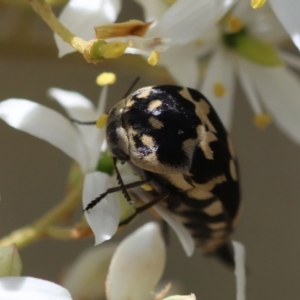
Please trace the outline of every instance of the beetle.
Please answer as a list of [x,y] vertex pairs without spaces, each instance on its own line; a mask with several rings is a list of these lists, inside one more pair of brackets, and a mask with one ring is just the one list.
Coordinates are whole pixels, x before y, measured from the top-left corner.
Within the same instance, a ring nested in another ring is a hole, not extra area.
[[140,182],[124,185],[117,170],[117,176],[120,186],[109,189],[90,203],[85,210],[89,210],[99,202],[108,193],[122,190],[128,201],[132,202],[131,197],[139,196],[133,191],[127,190],[147,182],[152,189],[148,191],[143,191],[143,197],[154,199],[141,208],[137,208],[137,214],[159,202],[176,215],[183,224],[190,232],[198,247],[205,253],[215,254],[230,265],[234,265],[233,254],[229,241],[229,235],[235,227],[238,220],[240,208],[240,194],[238,165],[236,155],[231,141],[223,125],[214,109],[204,95],[194,89],[170,85],[161,85],[141,88],[126,97],[118,103],[110,110],[107,122],[106,133],[108,149],[115,162],[120,161],[129,164],[135,174],[143,178]]

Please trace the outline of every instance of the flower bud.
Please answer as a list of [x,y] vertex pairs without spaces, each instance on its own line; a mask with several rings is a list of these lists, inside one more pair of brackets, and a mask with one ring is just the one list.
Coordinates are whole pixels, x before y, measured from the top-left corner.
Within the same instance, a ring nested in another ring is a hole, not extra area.
[[15,276],[20,276],[20,275],[22,271],[22,264],[17,247],[14,243],[12,245],[5,247],[1,247],[0,250],[0,277]]

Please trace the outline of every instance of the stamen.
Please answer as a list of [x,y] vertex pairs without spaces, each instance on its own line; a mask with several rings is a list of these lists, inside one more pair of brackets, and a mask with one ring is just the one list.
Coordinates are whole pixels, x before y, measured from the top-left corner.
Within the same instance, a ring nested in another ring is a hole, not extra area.
[[228,28],[229,29],[231,33],[236,33],[241,31],[243,27],[243,23],[241,19],[235,16],[229,16],[227,20],[227,24]]
[[146,184],[141,185],[141,188],[146,191],[150,191],[153,190],[153,187],[149,184],[146,183]]
[[148,64],[152,65],[150,66],[155,66],[158,62],[160,57],[160,53],[157,51],[153,51],[150,55],[147,60]]
[[266,0],[251,0],[251,5],[253,9],[256,9],[262,7],[266,2]]
[[256,126],[260,129],[265,129],[271,122],[271,117],[267,114],[266,113],[262,113],[257,115],[256,115],[254,119],[254,122]]
[[99,74],[96,79],[96,83],[101,86],[112,84],[114,84],[116,80],[116,75],[114,73],[110,72],[104,72],[100,74]]
[[108,117],[108,115],[106,114],[102,114],[104,115],[101,115],[98,119],[96,123],[96,127],[100,129],[104,127],[106,124]]
[[224,96],[227,92],[227,90],[225,86],[220,82],[215,82],[213,86],[213,93],[216,97],[220,98]]
[[176,0],[166,0],[168,4],[173,4],[178,1]]

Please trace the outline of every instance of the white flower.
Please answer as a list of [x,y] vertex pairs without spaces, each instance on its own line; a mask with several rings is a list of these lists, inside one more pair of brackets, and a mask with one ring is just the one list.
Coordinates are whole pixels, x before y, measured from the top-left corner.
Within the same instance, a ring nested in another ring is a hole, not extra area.
[[[151,208],[157,213],[157,214],[161,216],[164,221],[173,229],[182,245],[184,250],[185,251],[187,256],[191,256],[194,252],[195,248],[195,244],[193,239],[190,233],[177,218],[174,214],[165,208],[161,205],[156,205]],[[148,196],[147,192],[140,188],[136,188],[138,189],[134,189],[134,193],[143,201],[146,203],[154,199],[149,199],[149,194]]]
[[[100,172],[95,172],[101,154],[100,149],[105,137],[105,132],[96,128],[95,126],[87,126],[74,123],[60,114],[46,107],[32,101],[21,99],[9,99],[0,103],[0,118],[14,128],[24,131],[37,137],[43,139],[57,147],[77,162],[78,162],[84,174],[89,174],[85,177],[83,197],[83,204],[85,209],[86,204],[102,193],[113,184],[111,177],[104,173]],[[103,86],[99,102],[97,109],[88,99],[78,93],[63,90],[55,88],[50,89],[49,93],[66,111],[70,118],[82,121],[95,121],[103,112],[106,101],[107,86]],[[120,216],[119,200],[113,194],[108,197],[110,200],[104,199],[89,213],[85,213],[86,218],[92,229],[96,238],[96,243],[99,243],[110,238],[116,231],[118,227]]]
[[[61,13],[59,17],[59,21],[71,31],[71,32],[84,39],[89,40],[94,38],[94,27],[98,25],[114,22],[118,16],[121,6],[120,0],[70,0],[65,6]],[[57,35],[55,34],[55,41],[59,51],[59,57],[63,56],[67,54],[75,51],[75,49],[65,42]]]
[[[121,212],[120,211],[119,200],[116,194],[112,193],[113,194],[109,194],[103,199],[92,209],[85,213],[86,218],[95,235],[95,243],[96,245],[110,239],[118,229],[120,217]],[[113,179],[104,173],[100,172],[92,172],[94,173],[87,174],[85,178],[83,193],[83,206],[84,208],[94,199],[107,190],[106,189],[117,183]]]
[[66,275],[63,279],[61,283],[64,287],[68,289],[74,299],[105,299],[105,280],[107,276],[109,265],[113,254],[116,248],[116,244],[106,243],[103,244],[95,247],[89,248],[86,250],[78,257],[67,271]]
[[[91,248],[82,253],[70,268],[62,282],[62,285],[67,288],[75,299],[103,299],[106,290],[107,300],[124,299],[152,299],[154,295],[153,291],[161,276],[164,268],[166,257],[166,251],[159,227],[156,223],[148,223],[137,230],[120,243],[116,250],[116,244],[106,243],[96,247]],[[154,299],[163,299],[170,289],[169,283],[159,294],[161,296]],[[195,300],[194,295],[188,296],[172,296],[177,300]]]
[[0,280],[0,294],[1,299],[6,300],[24,300],[28,299],[51,300],[68,300],[72,299],[70,293],[64,288],[52,282],[36,278],[28,277],[2,277]]
[[[153,34],[160,37],[171,39],[171,45],[185,45],[195,40],[205,33],[223,17],[237,0],[204,0],[200,1],[196,0],[179,0],[169,7],[157,22],[156,26],[153,29]],[[146,3],[147,0],[135,0],[146,7],[150,7]],[[148,17],[152,17],[147,14]]]
[[[300,2],[296,0],[287,0],[283,1],[279,0],[268,0],[268,2],[272,8],[274,12],[284,27],[291,37],[294,43],[300,51],[300,21],[298,12],[300,11]],[[267,0],[251,0],[252,7],[257,8],[263,5]]]
[[[199,77],[198,57],[207,53],[211,46],[208,42],[201,48],[195,41],[205,33],[222,18],[222,17],[232,6],[237,0],[231,0],[222,1],[214,0],[179,0],[171,5],[164,1],[156,0],[150,2],[146,0],[136,0],[144,9],[145,17],[146,21],[152,21],[153,23],[146,35],[145,38],[159,39],[165,41],[166,47],[162,49],[152,49],[161,52],[160,64],[166,67],[177,82],[184,86],[188,86],[194,88],[198,87]],[[143,54],[137,51],[136,54]]]
[[0,279],[1,277],[12,276],[18,276],[21,274],[22,268],[22,262],[16,245],[14,244],[4,247],[0,247]]
[[[273,44],[281,41],[287,37],[282,28],[267,6],[258,11],[250,11],[243,3],[234,8],[229,16],[228,22],[230,27],[230,22],[241,22],[242,30],[246,30],[247,34],[234,37],[234,34],[221,32],[208,65],[206,75],[201,90],[208,98],[216,109],[226,127],[230,129],[233,106],[233,98],[235,83],[235,77],[237,77],[243,89],[256,116],[255,120],[258,126],[264,127],[269,120],[265,112],[269,113],[281,130],[297,143],[300,143],[300,134],[297,128],[299,126],[300,114],[300,103],[295,96],[300,93],[300,81],[293,72],[284,66],[282,62],[283,56],[278,56],[278,51],[270,45],[265,43],[266,40]],[[230,45],[231,42],[237,42],[237,44]],[[225,39],[233,37],[232,41]],[[265,42],[260,42],[261,38]]]
[[[190,42],[197,38],[204,32],[218,21],[237,0],[228,0],[220,2],[219,0],[204,0],[200,1],[196,0],[180,0],[171,6],[165,1],[157,0],[153,1],[139,0],[135,0],[145,8],[146,21],[153,22],[144,36],[134,36],[132,35],[105,39],[109,41],[129,42],[129,46],[124,53],[137,54],[148,57],[148,62],[154,66],[159,60],[162,65],[168,68],[173,76],[182,83],[191,87],[196,87],[198,80],[198,68],[196,62],[198,56],[203,53],[207,49],[191,46],[186,47]],[[201,20],[201,26],[195,26],[195,22]],[[156,57],[152,58],[150,55],[156,52]],[[160,61],[157,53],[161,54]],[[187,80],[186,73],[190,74]],[[186,9],[188,7],[193,9]],[[190,80],[193,81],[192,85]]]
[[[189,3],[180,0],[171,6],[160,7],[163,12],[151,8],[147,1],[136,0],[144,6],[146,18],[156,20],[153,31],[165,38],[171,38],[171,47],[161,55],[161,62],[181,85],[195,88],[199,87],[200,76],[199,59],[207,65],[201,91],[206,96],[216,109],[225,126],[230,130],[231,126],[236,77],[238,79],[244,90],[256,116],[255,120],[258,126],[265,127],[271,118],[264,112],[269,113],[281,130],[296,142],[300,144],[300,133],[298,129],[300,120],[300,103],[295,96],[300,93],[300,83],[294,73],[283,65],[282,60],[294,67],[300,68],[300,62],[291,54],[274,49],[272,45],[277,45],[289,37],[276,18],[267,4],[259,10],[253,10],[247,0],[229,1],[227,6],[215,11],[216,16],[214,20],[218,21],[221,14],[230,7],[230,12],[218,23],[207,22],[208,16],[212,17],[212,9],[206,1],[197,1],[198,5],[186,5]],[[230,45],[230,38],[240,44]],[[197,13],[205,16],[204,18],[196,17]],[[196,1],[188,0],[190,4]],[[210,57],[207,64],[208,53]],[[176,16],[180,19],[178,23]],[[210,1],[212,6],[214,1]]]
[[[68,288],[75,299],[89,299],[104,298],[104,285],[106,290],[106,295],[108,300],[121,300],[125,299],[138,300],[148,299],[151,293],[158,282],[163,272],[166,258],[166,251],[164,242],[161,235],[159,226],[155,223],[148,223],[123,240],[116,249],[115,245],[104,244],[95,248],[85,251],[76,261],[69,271],[66,278],[63,281],[63,285]],[[107,276],[106,285],[104,283]]]
[[149,299],[150,294],[158,282],[163,272],[166,258],[166,251],[164,242],[160,233],[159,226],[155,223],[148,223],[137,230],[121,242],[114,254],[110,265],[106,285],[107,300],[121,300],[125,299],[138,300],[145,300]]

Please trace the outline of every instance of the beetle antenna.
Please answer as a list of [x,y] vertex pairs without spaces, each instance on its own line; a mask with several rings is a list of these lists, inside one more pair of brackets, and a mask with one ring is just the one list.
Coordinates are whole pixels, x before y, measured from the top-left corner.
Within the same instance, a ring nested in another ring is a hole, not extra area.
[[129,88],[126,92],[123,98],[126,98],[130,93],[134,87],[138,82],[140,79],[139,75],[138,77],[136,77],[134,81],[132,83]]
[[113,165],[116,172],[116,178],[118,183],[121,187],[122,188],[122,192],[125,198],[129,203],[129,204],[133,205],[133,202],[127,191],[121,176],[117,166],[116,164],[117,160],[114,156],[113,159]]

